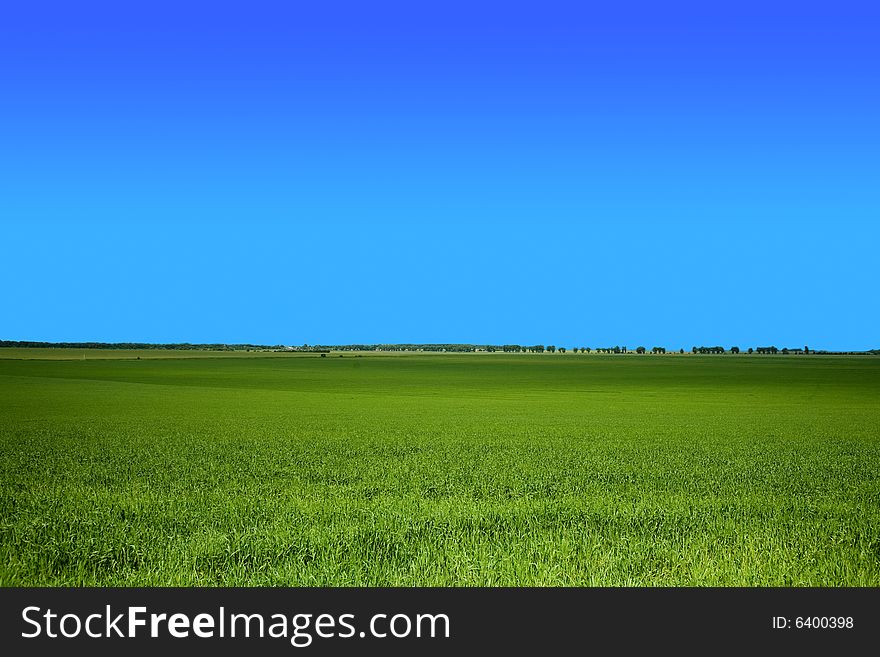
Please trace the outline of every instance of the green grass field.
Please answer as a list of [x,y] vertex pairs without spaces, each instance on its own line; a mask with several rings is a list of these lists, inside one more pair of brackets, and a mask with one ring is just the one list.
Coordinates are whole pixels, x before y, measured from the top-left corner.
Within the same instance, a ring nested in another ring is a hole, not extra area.
[[384,355],[230,357],[144,352],[110,360],[9,350],[0,354],[0,585],[670,585],[819,586],[880,585],[880,358],[797,356]]

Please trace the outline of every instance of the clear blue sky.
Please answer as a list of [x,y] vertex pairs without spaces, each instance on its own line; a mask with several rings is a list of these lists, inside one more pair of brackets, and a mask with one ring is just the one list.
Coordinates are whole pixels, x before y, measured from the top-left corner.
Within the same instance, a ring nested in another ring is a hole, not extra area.
[[877,256],[880,238],[880,2],[830,2],[455,2],[33,2],[4,4],[0,20],[0,219],[2,230],[0,339],[286,343],[455,342],[689,347],[694,344],[803,346],[834,349],[880,347]]

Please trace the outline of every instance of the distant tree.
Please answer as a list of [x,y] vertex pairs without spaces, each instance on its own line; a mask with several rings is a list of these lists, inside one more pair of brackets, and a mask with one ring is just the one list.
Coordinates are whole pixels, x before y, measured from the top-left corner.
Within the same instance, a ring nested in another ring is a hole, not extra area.
[[584,347],[583,349],[582,347],[582,352],[590,353],[591,352],[591,348],[589,347]]
[[749,347],[748,350],[748,354],[753,354],[754,350],[753,348]]
[[804,352],[805,354],[809,354],[810,352],[809,348],[806,344],[804,347]]
[[643,354],[646,352],[646,348],[642,346],[638,346],[636,349],[636,353],[639,354]]
[[734,346],[729,350],[734,354],[739,354],[740,352],[740,351],[739,347],[735,346]]
[[566,348],[564,347],[559,347],[558,349],[560,353],[566,353]]
[[550,345],[546,347],[546,350],[551,353],[555,353],[556,352],[556,348],[554,345]]
[[678,353],[683,354],[685,353],[685,350],[682,348],[680,348],[680,352]]
[[692,353],[695,354],[697,353],[697,348],[698,347],[694,346],[692,348]]

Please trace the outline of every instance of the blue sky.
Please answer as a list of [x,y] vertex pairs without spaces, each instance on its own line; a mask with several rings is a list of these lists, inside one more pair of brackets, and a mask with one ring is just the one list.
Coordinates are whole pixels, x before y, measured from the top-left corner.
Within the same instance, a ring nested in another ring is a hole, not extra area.
[[286,343],[456,342],[689,347],[694,344],[802,346],[833,349],[880,347],[877,305],[880,198],[880,5],[870,2],[445,2],[62,3],[37,1],[4,7],[0,16],[0,220],[2,231],[0,339]]

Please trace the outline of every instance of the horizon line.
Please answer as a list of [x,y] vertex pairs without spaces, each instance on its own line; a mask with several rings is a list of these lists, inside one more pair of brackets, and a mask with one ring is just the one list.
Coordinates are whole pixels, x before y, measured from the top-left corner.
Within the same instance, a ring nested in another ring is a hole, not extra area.
[[[282,343],[268,344],[244,342],[191,342],[91,341],[0,340],[0,348],[117,349],[168,349],[179,348],[217,350],[224,347],[230,350],[243,349],[282,349],[290,351],[311,351],[319,349],[337,350],[342,349],[357,351],[356,347],[365,347],[374,350],[383,347],[423,348],[430,347],[459,347],[477,349],[492,348],[504,352],[504,347],[512,348],[505,352],[530,350],[538,348],[544,351],[551,347],[555,350],[576,351],[586,349],[590,351],[620,350],[620,353],[636,353],[637,349],[644,348],[647,353],[655,349],[662,349],[664,353],[692,353],[692,349],[720,349],[725,353],[735,349],[745,355],[747,349],[776,349],[780,352],[788,351],[831,354],[835,353],[848,354],[858,353],[873,354],[880,352],[878,348],[817,349],[804,345],[800,347],[778,347],[774,344],[765,346],[740,348],[737,344],[726,347],[719,345],[692,345],[691,350],[684,347],[666,349],[661,345],[640,344],[635,347],[618,344],[611,346],[577,346],[567,347],[550,343],[536,343],[532,344],[508,342],[501,343],[483,342],[353,342],[324,344],[320,343],[296,345]],[[428,351],[440,351],[435,348]]]

